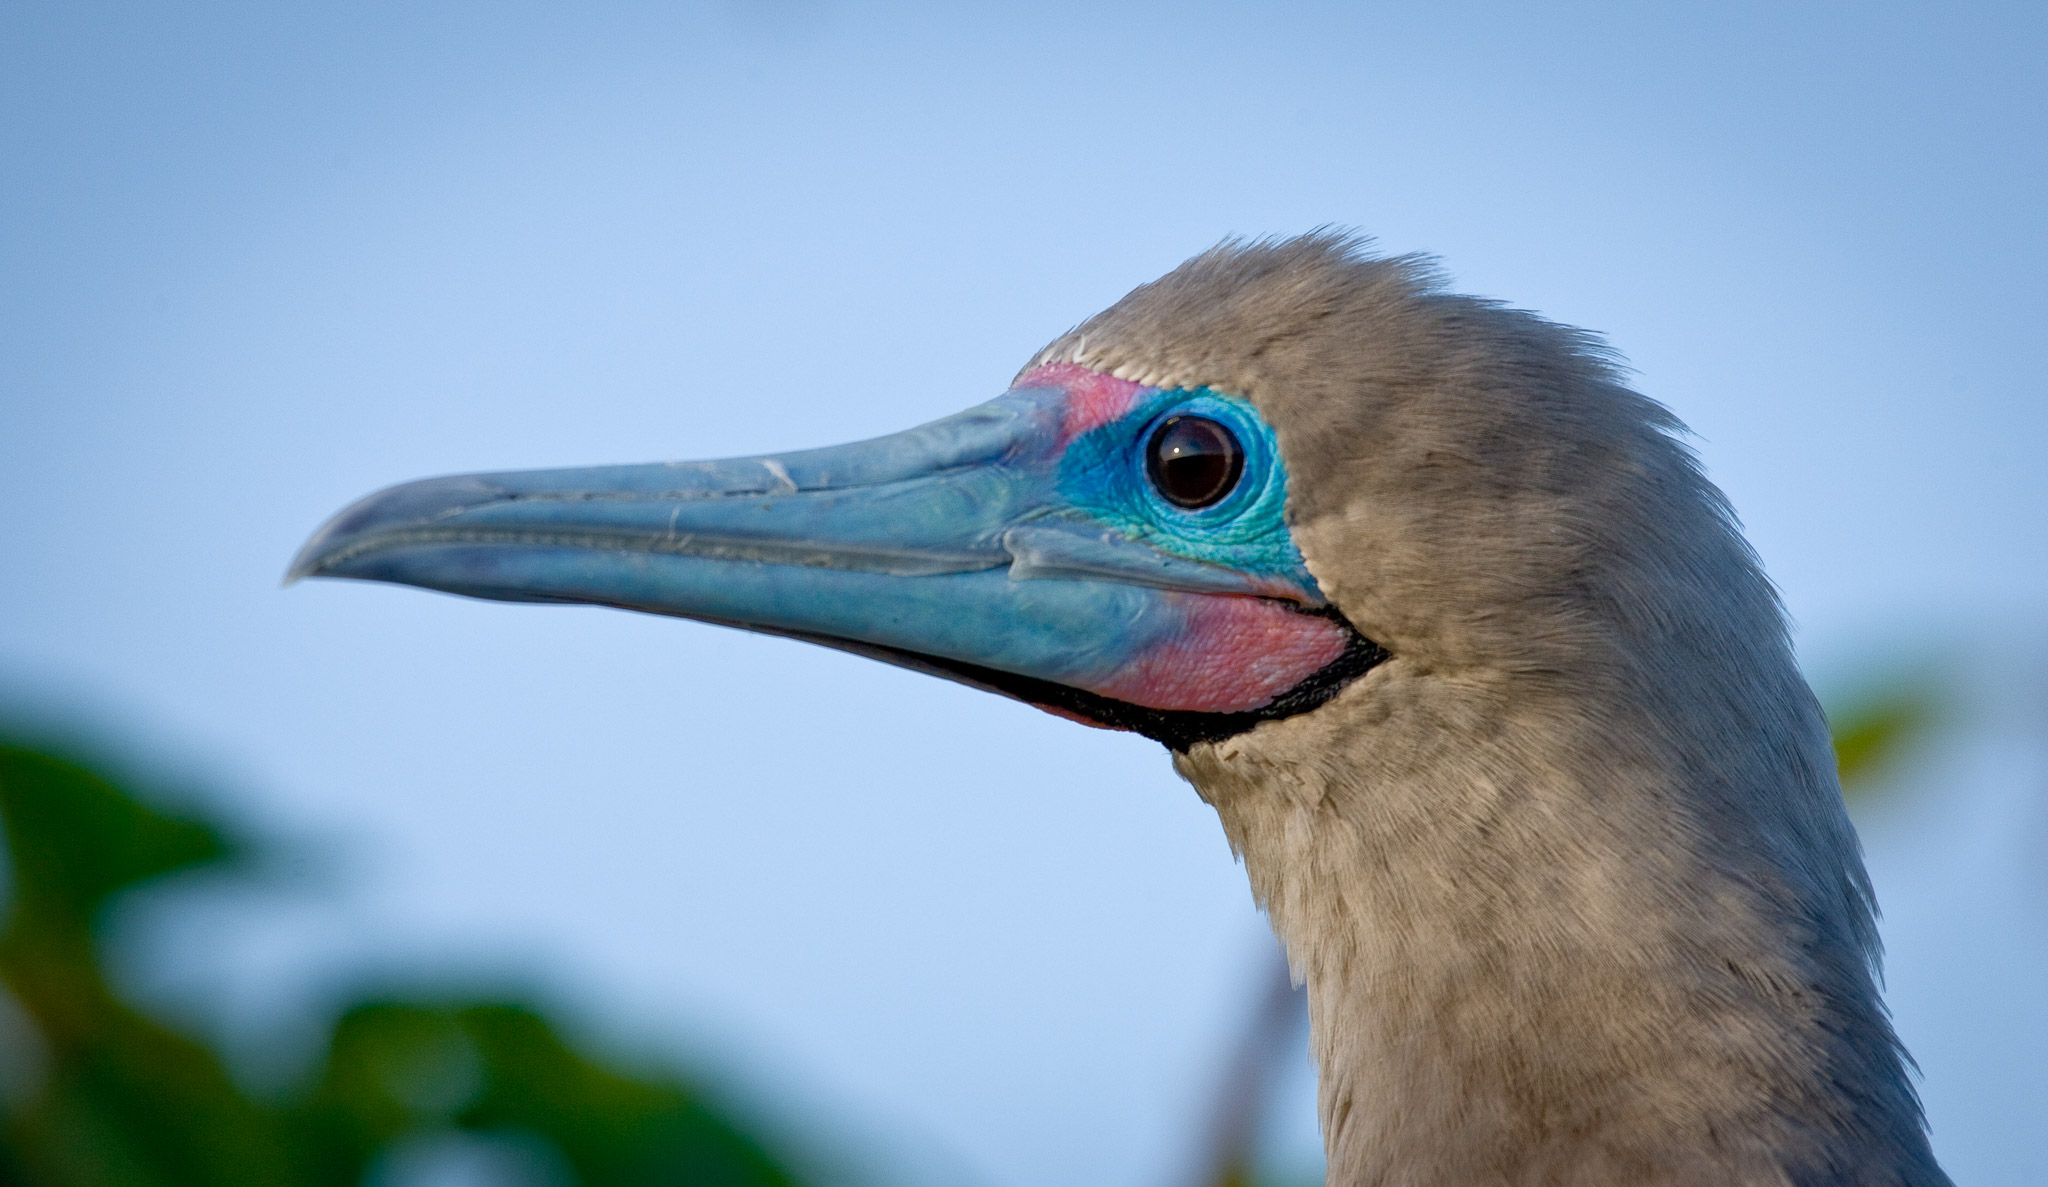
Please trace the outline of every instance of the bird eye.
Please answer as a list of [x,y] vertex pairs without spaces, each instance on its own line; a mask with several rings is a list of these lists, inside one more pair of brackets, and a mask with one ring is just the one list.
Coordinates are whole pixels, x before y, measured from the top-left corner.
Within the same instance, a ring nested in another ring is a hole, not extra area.
[[1244,470],[1244,452],[1234,435],[1218,421],[1198,416],[1174,416],[1164,421],[1152,435],[1147,448],[1147,469],[1150,480],[1163,497],[1178,507],[1193,509],[1212,505],[1232,492]]

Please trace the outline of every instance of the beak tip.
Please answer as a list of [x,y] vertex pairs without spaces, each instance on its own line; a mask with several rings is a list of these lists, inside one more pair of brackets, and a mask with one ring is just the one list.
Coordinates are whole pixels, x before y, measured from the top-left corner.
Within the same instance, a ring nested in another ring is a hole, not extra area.
[[309,577],[316,577],[322,575],[322,555],[313,547],[318,541],[317,537],[298,552],[291,561],[280,581],[280,588],[288,588]]
[[347,532],[337,532],[337,525],[344,516],[337,516],[313,533],[294,555],[281,579],[280,588],[288,588],[306,578],[324,576],[327,572],[327,564],[337,553],[337,536],[345,536]]
[[358,544],[392,526],[424,522],[503,499],[507,492],[488,475],[459,475],[408,482],[373,493],[344,508],[319,527],[294,556],[282,579],[281,588],[291,586],[308,577],[327,577],[356,553]]

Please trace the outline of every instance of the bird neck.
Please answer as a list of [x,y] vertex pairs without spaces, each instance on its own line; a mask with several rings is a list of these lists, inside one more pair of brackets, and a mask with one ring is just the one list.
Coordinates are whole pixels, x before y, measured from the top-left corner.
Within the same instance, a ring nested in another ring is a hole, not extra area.
[[1571,688],[1424,670],[1398,656],[1357,681],[1331,706],[1176,756],[1176,766],[1214,806],[1308,993],[1330,1185],[1353,1185],[1857,1183],[1943,1184],[1874,981],[1875,938],[1866,882],[1832,769],[1824,723],[1785,651],[1741,676],[1742,698],[1709,681],[1661,689],[1573,674]]

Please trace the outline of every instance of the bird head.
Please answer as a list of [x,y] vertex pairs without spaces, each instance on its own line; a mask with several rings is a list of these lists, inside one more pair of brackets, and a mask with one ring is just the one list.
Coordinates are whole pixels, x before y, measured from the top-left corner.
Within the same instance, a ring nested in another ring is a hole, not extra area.
[[1292,485],[1287,457],[1268,415],[1243,391],[1199,376],[1142,376],[1112,364],[1090,364],[1084,337],[1035,361],[996,399],[919,428],[853,444],[762,457],[439,477],[371,494],[333,518],[304,546],[289,575],[379,580],[498,600],[604,604],[807,639],[1006,694],[1090,725],[1138,731],[1180,750],[1318,707],[1387,654],[1345,618],[1310,571],[1290,527]]
[[302,549],[289,574],[393,582],[489,599],[603,604],[800,637],[1003,693],[1092,725],[1139,731],[1180,751],[1318,708],[1394,651],[1436,663],[1489,662],[1521,652],[1570,615],[1536,614],[1545,602],[1582,608],[1594,554],[1646,515],[1668,470],[1686,492],[1699,485],[1660,408],[1614,383],[1597,351],[1575,332],[1466,298],[1440,296],[1424,263],[1368,256],[1356,238],[1323,233],[1292,240],[1224,245],[1192,260],[1052,343],[996,399],[917,429],[847,445],[763,457],[441,477],[388,488],[337,514]]

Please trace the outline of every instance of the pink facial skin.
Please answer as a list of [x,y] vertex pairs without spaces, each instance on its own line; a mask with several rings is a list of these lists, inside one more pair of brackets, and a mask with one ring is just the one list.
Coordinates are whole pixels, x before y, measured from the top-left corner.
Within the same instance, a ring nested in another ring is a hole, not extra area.
[[[1167,593],[1185,620],[1181,631],[1132,658],[1103,683],[1083,685],[1095,694],[1159,710],[1228,713],[1258,710],[1337,659],[1350,641],[1349,631],[1330,618],[1300,613],[1274,598],[1190,593]],[[1058,387],[1067,394],[1061,425],[1060,449],[1088,431],[1127,415],[1150,388],[1069,363],[1050,363],[1032,369],[1018,380],[1015,387]],[[1098,727],[1102,724],[1055,707],[1039,706],[1057,715]],[[1276,581],[1273,593],[1279,597],[1299,597],[1290,585]]]
[[1067,395],[1058,447],[1062,448],[1087,431],[1121,418],[1135,407],[1141,394],[1148,390],[1144,385],[1116,378],[1073,363],[1049,363],[1031,369],[1012,386],[1020,388],[1060,387]]
[[1156,709],[1208,712],[1239,712],[1259,709],[1337,659],[1350,640],[1346,629],[1333,619],[1299,613],[1269,599],[1223,595],[1175,594],[1185,613],[1187,626],[1172,638],[1141,653],[1093,692]]

